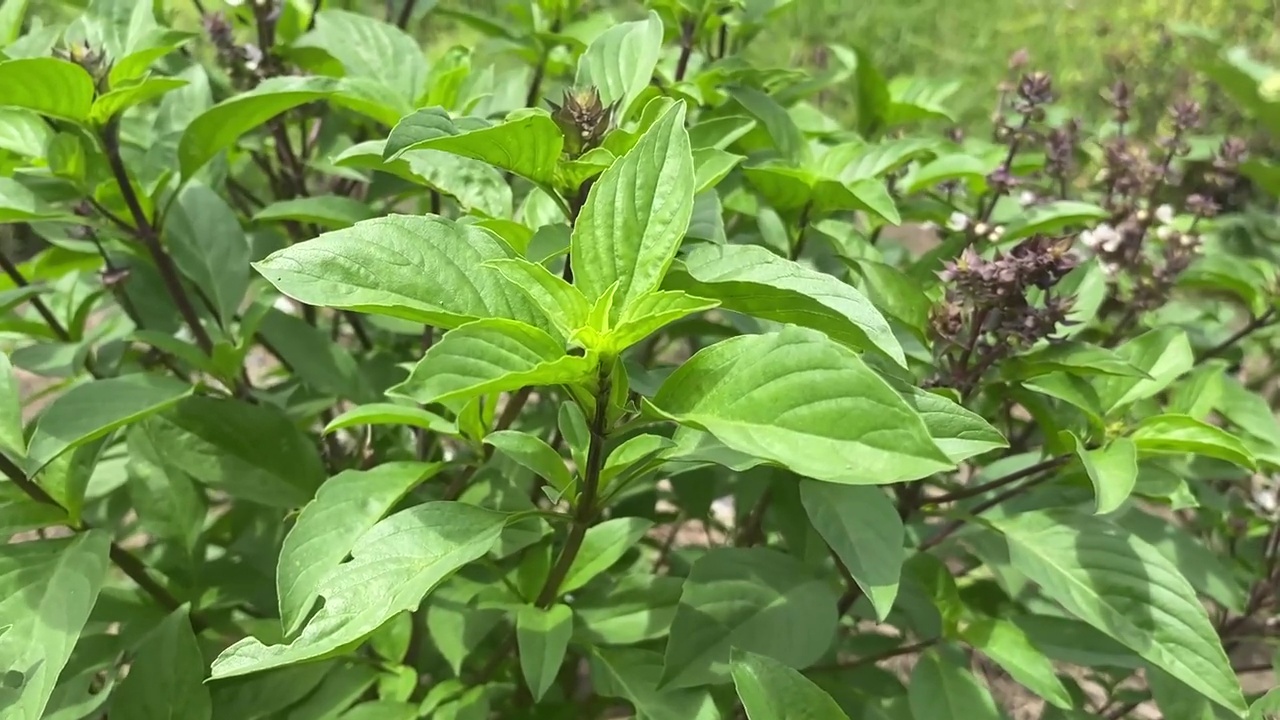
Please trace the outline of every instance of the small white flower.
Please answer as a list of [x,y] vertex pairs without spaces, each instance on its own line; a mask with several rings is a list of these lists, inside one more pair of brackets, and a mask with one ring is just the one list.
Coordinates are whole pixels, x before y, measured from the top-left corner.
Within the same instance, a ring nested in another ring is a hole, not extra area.
[[1139,222],[1147,222],[1150,216],[1150,215],[1146,209],[1141,209],[1137,211],[1136,216]]
[[1078,235],[1080,242],[1086,247],[1090,249],[1096,249],[1099,244],[1099,241],[1093,231],[1087,230]]
[[1103,263],[1102,268],[1106,277],[1113,278],[1119,274],[1120,269],[1117,263]]
[[1174,217],[1173,208],[1168,204],[1162,204],[1157,209],[1155,213],[1155,219],[1164,226],[1172,222]]
[[1171,227],[1167,225],[1161,225],[1156,231],[1155,235],[1161,242],[1168,242],[1174,235],[1176,231]]
[[973,230],[975,235],[981,237],[986,235],[990,231],[990,227],[986,223],[980,222],[974,226]]
[[1116,235],[1105,240],[1101,245],[1102,250],[1107,253],[1113,253],[1118,249],[1120,242],[1120,237]]
[[951,214],[947,222],[947,228],[955,232],[962,232],[969,226],[969,219],[964,213],[956,211]]
[[1027,207],[1035,203],[1037,199],[1035,193],[1029,190],[1023,190],[1019,197],[1019,202],[1022,207]]
[[935,232],[939,230],[940,226],[936,223],[932,221],[928,221],[921,223],[921,229],[927,232]]
[[1181,235],[1180,240],[1180,244],[1184,247],[1188,247],[1197,246],[1199,242],[1199,236],[1190,233]]
[[1119,232],[1109,224],[1103,223],[1094,228],[1091,234],[1091,240],[1093,244],[1088,245],[1096,249],[1099,248],[1106,252],[1114,252],[1119,245],[1122,238]]
[[1269,513],[1274,513],[1278,507],[1276,490],[1260,489],[1254,491],[1254,499],[1261,509]]
[[1005,230],[1004,226],[996,225],[988,235],[988,239],[992,242],[998,242],[1004,234]]

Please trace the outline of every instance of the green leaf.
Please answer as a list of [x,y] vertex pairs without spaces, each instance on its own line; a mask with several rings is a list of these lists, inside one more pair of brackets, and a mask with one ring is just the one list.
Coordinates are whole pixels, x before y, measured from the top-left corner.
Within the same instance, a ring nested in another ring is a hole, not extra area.
[[71,218],[65,213],[48,206],[30,189],[12,178],[0,177],[0,223],[25,222],[47,220],[67,220]]
[[912,715],[916,718],[928,718],[932,720],[1002,720],[1004,719],[989,691],[976,679],[966,663],[961,663],[954,652],[942,653],[935,649],[923,654],[912,671],[908,689],[908,699]]
[[574,482],[563,459],[558,452],[540,438],[525,432],[502,430],[485,435],[484,442],[549,482],[561,493],[565,493]]
[[67,512],[62,508],[46,503],[34,501],[15,486],[10,483],[5,485],[0,485],[0,533],[7,537],[23,532],[70,522]]
[[276,201],[263,208],[253,216],[254,222],[279,222],[290,221],[308,223],[331,229],[341,229],[375,217],[375,213],[367,204],[345,196],[324,195]]
[[713,188],[720,183],[736,165],[744,160],[743,156],[733,154],[714,148],[702,148],[693,151],[695,170],[695,195],[702,193]]
[[275,406],[196,396],[187,398],[166,416],[153,418],[148,423],[152,440],[172,463],[202,483],[242,499],[278,508],[295,508],[305,504],[325,479],[325,471],[312,440]]
[[0,107],[15,107],[29,109],[46,116],[82,123],[89,119],[95,93],[93,78],[80,66],[68,61],[49,57],[37,57],[0,61]]
[[404,425],[428,430],[448,435],[458,435],[458,428],[455,424],[431,412],[421,408],[390,403],[372,403],[355,407],[336,417],[325,426],[322,434],[327,434],[351,427],[365,425]]
[[103,436],[118,428],[141,420],[172,406],[192,392],[191,386],[166,376],[143,374],[134,374],[84,383],[76,386],[56,398],[39,417],[29,443],[27,472],[33,475],[59,455]]
[[647,519],[634,517],[622,517],[608,520],[588,529],[583,539],[581,548],[575,557],[559,589],[561,594],[568,593],[580,588],[612,566],[652,528],[653,522]]
[[665,326],[689,315],[718,307],[720,301],[692,296],[680,291],[655,291],[638,298],[635,302],[623,310],[615,326],[608,332],[599,349],[611,355],[618,354]]
[[1280,448],[1280,424],[1266,399],[1245,387],[1240,381],[1226,373],[1219,371],[1215,376],[1221,380],[1221,401],[1215,404],[1215,408],[1231,423],[1250,435]]
[[810,152],[803,134],[790,115],[775,99],[755,88],[743,86],[730,86],[725,91],[750,115],[759,123],[759,127],[771,140],[784,160],[797,164],[809,156]]
[[189,178],[221,151],[231,147],[240,136],[290,109],[328,97],[336,88],[338,81],[333,78],[313,76],[290,76],[266,79],[251,90],[233,96],[204,111],[188,124],[179,142],[178,153],[182,177]]
[[1087,449],[1084,443],[1075,434],[1070,434],[1076,452],[1095,490],[1095,514],[1109,514],[1120,508],[1132,493],[1138,477],[1137,447],[1134,441],[1128,438],[1117,438],[1101,448]]
[[831,696],[794,669],[769,657],[733,648],[731,652],[731,672],[734,684],[749,720],[849,720],[847,716]]
[[134,84],[114,89],[100,96],[93,102],[90,113],[90,119],[96,124],[104,124],[130,108],[153,100],[173,90],[187,85],[187,81],[179,78],[151,77]]
[[830,584],[794,558],[766,548],[715,548],[698,558],[690,569],[667,643],[661,685],[674,688],[728,681],[731,648],[765,655],[796,669],[814,664],[827,650],[836,630],[836,597]]
[[1147,373],[1136,367],[1113,351],[1098,346],[1072,341],[1054,342],[1040,349],[1012,359],[1002,369],[1002,374],[1011,379],[1028,379],[1055,372],[1067,372],[1078,376],[1110,375],[1134,378],[1148,378]]
[[983,418],[940,394],[912,386],[895,383],[906,401],[919,414],[935,444],[955,463],[959,463],[971,457],[996,449],[1009,447],[1008,441]]
[[745,168],[742,174],[768,201],[773,208],[780,211],[809,209],[810,213],[822,215],[840,211],[860,210],[872,213],[893,224],[898,224],[901,220],[896,207],[883,182],[873,177],[843,181],[808,169],[796,168],[779,162],[766,163]]
[[1034,511],[992,521],[1008,541],[1009,557],[1014,568],[1041,587],[1043,592],[1080,619],[1113,637],[1142,657],[1225,708],[1242,715],[1246,708],[1237,680],[1215,630],[1190,584],[1156,548],[1100,519],[1061,511]]
[[675,689],[661,688],[659,682],[663,667],[662,656],[652,651],[634,648],[593,648],[591,659],[591,674],[594,690],[604,697],[623,697],[634,705],[637,717],[654,718],[679,718],[683,720],[718,720],[722,717],[710,693],[704,688]]
[[307,322],[303,317],[272,308],[262,316],[258,326],[258,334],[288,368],[297,380],[316,391],[342,399],[360,403],[369,402],[376,398],[351,351],[344,344],[333,342],[331,334]]
[[522,606],[517,614],[517,638],[520,663],[523,675],[536,703],[541,701],[560,671],[573,630],[573,613],[567,605],[556,604],[546,609],[530,605]]
[[196,550],[207,512],[207,501],[194,479],[174,462],[168,448],[157,442],[150,431],[156,425],[145,421],[131,427],[127,435],[128,460],[126,464],[129,493],[142,528],[157,537],[174,543],[186,553],[186,558],[195,566]]
[[785,466],[803,477],[846,484],[886,484],[921,478],[954,466],[944,453],[934,444],[922,419],[883,379],[867,367],[855,353],[812,331],[789,327],[781,332],[732,338],[703,349],[668,377],[652,402],[659,410],[681,423],[709,432],[729,448]]
[[581,89],[592,85],[598,89],[602,103],[607,106],[617,103],[620,121],[626,120],[631,104],[649,84],[661,54],[663,42],[663,23],[658,13],[651,9],[645,20],[615,24],[593,40],[579,59],[575,83]]
[[395,160],[411,150],[426,149],[440,151],[481,161],[541,184],[550,184],[554,178],[554,171],[562,150],[564,138],[549,114],[541,110],[523,110],[513,113],[496,126],[475,118],[460,118],[455,121],[440,107],[421,109],[403,119],[392,129],[383,151],[384,160]]
[[1016,218],[1007,224],[1001,242],[1006,243],[1033,235],[1057,232],[1069,226],[1085,224],[1110,217],[1110,211],[1096,205],[1075,201],[1061,200],[1029,208]]
[[587,324],[591,306],[582,292],[559,276],[552,273],[544,266],[521,258],[490,260],[486,264],[495,269],[510,283],[521,290],[535,306],[539,308],[548,321],[566,337]]
[[613,317],[637,300],[658,288],[674,257],[692,216],[694,172],[687,131],[684,126],[685,106],[678,102],[651,126],[633,148],[607,169],[593,186],[572,230],[570,255],[574,273],[574,282],[591,302],[597,300],[616,283]]
[[272,253],[252,266],[285,295],[307,304],[385,315],[448,329],[481,318],[506,317],[533,321],[536,311],[516,289],[509,288],[497,271],[482,266],[485,261],[514,257],[514,253],[488,230],[435,216],[393,215],[364,221]]
[[932,303],[922,290],[920,284],[893,266],[861,258],[841,258],[862,278],[865,293],[875,307],[889,317],[902,323],[922,338],[927,326]]
[[1264,696],[1259,698],[1249,707],[1248,720],[1273,720],[1276,716],[1280,715],[1280,687],[1270,689]]
[[1105,413],[1110,414],[1137,401],[1156,395],[1195,365],[1194,354],[1185,333],[1178,328],[1165,327],[1150,331],[1121,345],[1115,353],[1119,358],[1147,374],[1148,378],[1107,376],[1095,379],[1094,384]]
[[318,47],[336,59],[343,67],[346,77],[373,81],[387,87],[404,106],[413,107],[425,89],[429,67],[419,44],[411,35],[398,27],[364,14],[334,9],[324,9],[313,15],[314,30],[296,43],[297,47]]
[[905,531],[900,517],[893,504],[879,488],[826,483],[809,480],[800,480],[800,494],[804,509],[812,525],[836,554],[871,602],[879,620],[884,622],[897,596],[904,555]]
[[224,326],[228,325],[239,310],[250,279],[251,248],[233,208],[214,190],[198,182],[186,183],[167,216],[164,225],[165,240],[179,269],[200,288],[209,300]]
[[347,651],[400,612],[416,610],[424,597],[459,568],[485,555],[498,539],[508,516],[463,503],[442,501],[419,505],[386,518],[360,537],[351,550],[351,559],[326,576],[317,590],[325,603],[290,644],[266,646],[252,636],[237,642],[217,656],[211,670],[213,678],[226,678],[329,657]]
[[[1177,524],[1168,522],[1167,518],[1149,514],[1136,507],[1132,507],[1114,519],[1117,524],[1152,545],[1176,567],[1197,591],[1236,613],[1243,614],[1247,599],[1247,594],[1234,568],[1228,564],[1230,559],[1223,556],[1213,547]],[[1143,468],[1144,475],[1152,475],[1151,468]]]
[[20,387],[8,354],[0,351],[0,451],[16,460],[24,459],[27,445],[23,430]]
[[516,321],[495,318],[472,322],[449,332],[431,348],[413,370],[409,378],[388,390],[389,395],[406,398],[422,404],[460,402],[488,393],[517,390],[523,387],[574,383],[590,378],[595,368],[594,358],[567,355],[563,346],[542,330]]
[[67,538],[0,545],[0,618],[11,627],[0,636],[0,667],[5,668],[4,682],[0,686],[0,706],[5,708],[6,717],[35,719],[42,716],[60,673],[67,664],[77,640],[88,619],[107,575],[110,534],[104,531],[94,530]]
[[306,620],[326,578],[347,556],[361,536],[371,528],[414,487],[439,471],[440,465],[417,462],[389,462],[366,471],[346,470],[326,481],[318,491],[315,498],[305,506],[285,539],[279,555],[276,584],[282,626],[286,637],[294,636]]
[[1191,453],[1216,458],[1251,469],[1256,469],[1256,462],[1252,454],[1240,440],[1222,429],[1185,415],[1166,414],[1146,418],[1134,431],[1131,438],[1140,453]]
[[952,154],[941,156],[921,166],[909,176],[908,181],[903,189],[906,194],[914,194],[934,187],[944,182],[959,180],[964,180],[973,183],[985,180],[985,176],[994,168],[993,163],[971,155],[963,154]]
[[685,259],[684,264],[668,276],[666,285],[699,296],[717,299],[725,309],[779,322],[799,325],[821,331],[838,342],[858,350],[875,350],[905,367],[904,353],[888,322],[861,292],[835,278],[779,256],[760,246],[704,244],[694,249]]
[[683,584],[682,578],[644,573],[622,575],[612,585],[598,584],[594,593],[591,588],[575,594],[573,608],[576,616],[575,635],[579,635],[582,641],[594,645],[632,645],[666,636],[675,614]]
[[962,638],[1005,670],[1016,681],[1041,697],[1054,706],[1064,709],[1070,709],[1074,706],[1071,697],[1056,673],[1054,666],[1047,656],[1033,645],[1024,631],[1015,624],[1005,619],[982,618],[961,630]]
[[192,629],[187,605],[171,613],[144,639],[133,658],[129,674],[111,696],[111,710],[113,714],[140,720],[168,720],[173,717],[188,720],[209,720],[212,716],[212,705],[208,687],[203,682],[205,675],[205,661]]

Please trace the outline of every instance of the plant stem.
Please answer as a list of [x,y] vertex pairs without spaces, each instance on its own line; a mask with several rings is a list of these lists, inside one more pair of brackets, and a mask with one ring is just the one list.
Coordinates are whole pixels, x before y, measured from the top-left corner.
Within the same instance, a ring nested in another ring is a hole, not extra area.
[[674,77],[676,83],[683,81],[686,75],[694,46],[695,28],[693,21],[687,19],[682,25],[682,31],[680,48],[680,52]]
[[1213,358],[1223,353],[1251,334],[1271,324],[1275,319],[1277,310],[1273,307],[1260,315],[1251,319],[1249,323],[1225,340],[1200,354],[1196,359],[1197,363]]
[[601,473],[604,462],[604,448],[608,433],[607,420],[609,393],[609,373],[602,368],[599,379],[600,387],[596,395],[596,408],[590,428],[590,440],[582,490],[565,543],[536,600],[536,606],[545,608],[552,604],[559,595],[559,590],[581,548],[584,537],[597,512],[596,503]]
[[954,491],[943,495],[928,498],[929,503],[939,503],[952,502],[973,497],[1004,486],[1046,470],[1052,469],[1065,463],[1068,458],[1062,457],[1056,457],[1048,459],[988,482]]
[[[1039,477],[1012,488],[976,506],[969,512],[970,516],[975,516],[992,508],[1043,483],[1053,477],[1053,473],[1045,473]],[[951,522],[944,526],[936,533],[922,542],[917,549],[922,552],[928,550],[938,545],[957,531],[968,522],[969,518],[961,518]]]
[[130,181],[120,153],[117,123],[113,121],[103,128],[102,137],[108,161],[114,177],[135,224],[135,234],[143,244],[155,265],[167,290],[192,333],[196,343],[206,355],[213,356],[213,343],[182,284],[180,275],[172,259],[161,246],[158,234],[143,210]]

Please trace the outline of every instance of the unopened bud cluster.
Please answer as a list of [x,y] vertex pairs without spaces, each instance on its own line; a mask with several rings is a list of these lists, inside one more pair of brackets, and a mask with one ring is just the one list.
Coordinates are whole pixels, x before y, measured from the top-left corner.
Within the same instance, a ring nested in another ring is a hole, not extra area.
[[608,131],[612,129],[616,105],[605,106],[596,87],[592,86],[584,89],[564,91],[562,103],[558,104],[549,101],[553,111],[552,116],[565,137],[564,151],[573,159],[600,145]]

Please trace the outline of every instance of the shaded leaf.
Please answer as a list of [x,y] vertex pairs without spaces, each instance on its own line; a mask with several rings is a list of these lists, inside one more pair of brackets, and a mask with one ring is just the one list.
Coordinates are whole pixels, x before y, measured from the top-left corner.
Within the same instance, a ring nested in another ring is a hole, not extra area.
[[901,519],[894,505],[880,489],[803,480],[800,484],[800,497],[810,522],[843,563],[872,604],[880,621],[886,619],[897,595],[903,561],[905,533]]
[[517,613],[517,637],[520,663],[523,675],[535,702],[540,701],[555,680],[561,668],[573,630],[573,613],[567,605],[557,604],[545,609],[530,605],[522,606]]
[[0,107],[13,107],[29,109],[46,116],[77,122],[86,121],[89,117],[95,94],[94,81],[87,71],[72,62],[50,57],[37,57],[0,61]]
[[731,652],[731,672],[735,687],[750,720],[849,720],[847,716],[831,696],[791,667],[766,656],[735,649]]
[[205,675],[205,661],[192,629],[188,605],[171,612],[142,642],[133,658],[129,673],[112,695],[111,713],[140,720],[209,720],[212,716],[212,705],[208,687],[203,682]]

